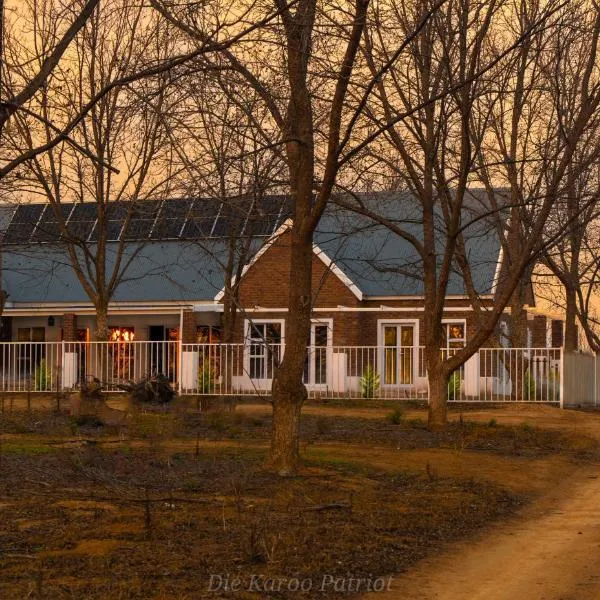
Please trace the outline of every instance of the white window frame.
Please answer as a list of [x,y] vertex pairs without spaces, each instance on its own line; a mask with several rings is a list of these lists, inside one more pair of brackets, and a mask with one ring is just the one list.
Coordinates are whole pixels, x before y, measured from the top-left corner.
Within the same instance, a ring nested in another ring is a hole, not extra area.
[[327,326],[326,358],[327,363],[326,372],[326,379],[325,383],[315,383],[315,354],[309,355],[309,363],[308,380],[305,384],[307,389],[316,390],[325,390],[329,384],[333,354],[333,318],[323,318],[321,319],[311,319],[310,346],[312,349],[315,345],[315,327],[321,325]]
[[[462,324],[463,328],[464,335],[462,340],[464,345],[468,344],[467,343],[467,328],[466,319],[456,318],[447,318],[442,320],[442,325],[445,327],[450,324]],[[446,329],[445,342],[446,344],[444,349],[449,351],[450,347],[449,344],[450,340],[447,334],[447,330]]]
[[[378,371],[381,378],[381,387],[388,388],[409,388],[414,387],[419,373],[418,359],[419,360],[420,323],[419,319],[378,319],[377,324],[377,332],[378,362],[379,366]],[[385,361],[384,354],[385,350],[384,339],[384,326],[398,326],[401,325],[413,325],[413,347],[412,370],[412,382],[408,384],[405,383],[385,384]]]
[[283,357],[285,348],[285,319],[270,319],[246,319],[244,325],[244,370],[251,381],[272,381],[272,378],[255,378],[251,377],[250,366],[250,346],[251,348],[250,337],[251,328],[253,325],[272,324],[280,324],[281,330],[280,361]]

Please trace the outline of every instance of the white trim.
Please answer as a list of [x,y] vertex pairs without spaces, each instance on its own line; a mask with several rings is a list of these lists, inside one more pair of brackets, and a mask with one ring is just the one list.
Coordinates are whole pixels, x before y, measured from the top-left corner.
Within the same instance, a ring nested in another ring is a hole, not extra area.
[[281,327],[280,360],[283,356],[285,348],[285,319],[244,319],[244,336],[243,357],[244,373],[250,381],[257,382],[261,382],[272,381],[268,378],[252,378],[250,372],[250,350],[249,335],[251,326],[263,324],[279,323]]
[[[467,326],[466,319],[456,318],[447,318],[442,320],[442,325],[445,325],[455,323],[459,323],[463,325],[464,336],[463,338],[465,346],[467,343]],[[449,345],[450,341],[448,337],[446,337],[446,349],[449,349],[451,347]]]
[[[281,235],[291,228],[293,220],[288,218],[268,239],[265,243],[245,266],[244,266],[240,277],[243,278],[249,270],[260,258],[278,239]],[[214,299],[216,302],[220,302],[223,298],[225,294],[225,285],[216,295]],[[234,275],[231,283],[235,283],[236,279]]]
[[498,283],[499,283],[501,267],[504,257],[503,247],[501,244],[499,252],[496,266],[494,276],[492,283],[490,296],[493,297],[496,295]]
[[[359,289],[317,244],[313,244],[313,252],[324,264],[333,273],[348,287],[355,297],[359,300],[363,300],[363,294]],[[276,231],[244,267],[241,274],[242,279],[248,271],[275,242],[282,234],[289,230],[292,225],[292,219],[287,219]],[[223,298],[225,293],[225,286],[215,295],[215,300],[220,302]],[[236,282],[234,277],[233,282]]]
[[[64,307],[34,308],[21,308],[5,309],[4,316],[25,317],[61,316],[61,314],[70,313],[83,316],[93,316],[97,313],[93,307],[82,307],[62,306]],[[173,305],[159,306],[152,306],[148,307],[141,305],[124,306],[120,307],[109,306],[108,315],[123,314],[170,315],[179,315],[180,311],[186,309],[192,310],[192,305],[186,305],[180,306]],[[210,312],[219,313],[223,312],[223,305],[210,305],[207,309],[199,312]]]
[[395,383],[397,384],[387,384],[383,381],[379,384],[383,387],[394,388],[398,387],[402,388],[415,386],[419,371],[418,368],[420,340],[420,324],[419,319],[377,319],[377,334],[378,360],[380,363],[380,370],[383,380],[385,379],[385,359],[383,355],[385,348],[383,333],[383,328],[388,325],[392,326],[397,325],[413,325],[413,342],[412,379],[411,383],[407,384]]
[[[311,309],[313,314],[319,312],[327,313],[350,312],[414,312],[424,312],[424,307],[392,307],[388,306],[372,307],[348,307],[339,305],[336,307],[319,307]],[[244,313],[287,313],[289,308],[281,307],[266,307],[256,306],[251,309],[244,309]],[[473,311],[473,307],[444,307],[444,312],[468,312]]]
[[358,300],[363,300],[363,296],[362,292],[351,280],[317,244],[313,244],[313,251],[326,267],[329,270],[336,275],[341,282],[349,289]]
[[309,368],[308,377],[309,381],[304,383],[308,390],[319,390],[324,391],[331,383],[332,376],[331,369],[332,365],[333,337],[333,318],[317,319],[311,319],[310,343],[309,346],[315,348],[315,326],[322,325],[327,326],[327,342],[325,348],[327,364],[326,369],[326,379],[325,383],[314,383],[315,375],[315,355],[309,355]]

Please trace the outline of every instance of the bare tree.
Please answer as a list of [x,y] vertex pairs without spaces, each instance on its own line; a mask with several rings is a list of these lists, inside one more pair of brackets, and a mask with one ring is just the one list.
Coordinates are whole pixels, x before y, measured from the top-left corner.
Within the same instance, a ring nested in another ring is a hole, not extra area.
[[[64,142],[29,161],[19,180],[21,187],[30,194],[40,194],[53,208],[53,218],[48,223],[47,241],[60,247],[96,310],[96,340],[108,340],[108,306],[117,288],[127,276],[127,271],[144,243],[144,231],[133,231],[134,218],[145,217],[150,222],[157,205],[145,201],[167,194],[173,185],[174,175],[171,167],[168,139],[159,114],[168,112],[167,75],[163,74],[126,86],[114,88],[95,102],[81,126],[72,132],[69,142]],[[34,99],[35,117],[30,112],[18,114],[10,138],[15,147],[24,142],[29,150],[50,142],[92,99],[99,87],[139,71],[148,60],[164,61],[173,48],[167,29],[141,5],[134,5],[122,0],[110,0],[93,13],[83,34],[73,42],[68,67],[56,70]],[[48,44],[47,36],[59,7],[49,3],[37,8],[35,0],[30,11],[37,18],[35,43],[41,47]],[[74,203],[92,202],[93,214],[67,222]],[[18,48],[6,48],[13,52],[13,61],[17,60]]]
[[[410,217],[422,227],[419,235],[384,213],[357,200],[342,203],[384,224],[414,247],[422,265],[425,302],[425,351],[430,389],[429,426],[434,429],[446,426],[447,384],[450,375],[493,334],[498,321],[517,293],[518,307],[525,303],[519,290],[533,260],[544,247],[543,230],[553,206],[564,190],[564,176],[573,165],[577,149],[582,149],[597,126],[596,111],[600,97],[593,71],[596,60],[597,39],[595,34],[599,16],[592,8],[586,62],[588,75],[572,87],[577,106],[569,119],[561,119],[548,91],[550,83],[563,75],[552,68],[562,60],[556,52],[546,52],[551,40],[572,17],[563,2],[540,3],[524,0],[515,4],[501,1],[449,3],[435,14],[410,45],[404,61],[399,61],[388,77],[378,80],[378,103],[371,108],[372,120],[378,123],[383,112],[388,122],[395,122],[397,114],[418,106],[417,110],[389,130],[380,158],[419,202]],[[448,284],[453,271],[461,273],[464,289],[481,321],[477,331],[463,349],[447,357],[440,352],[443,339],[442,319]],[[477,239],[485,222],[500,240],[504,251],[503,267],[492,306],[484,304],[474,284],[469,256],[469,237]],[[368,37],[368,59],[372,74],[388,61],[387,39],[410,31],[432,4],[398,2],[380,10],[377,31]],[[485,197],[474,204],[468,189],[477,182],[484,183]],[[509,194],[498,192],[498,186],[508,188]]]
[[[256,238],[272,234],[272,224],[284,201],[281,196],[272,196],[281,190],[281,179],[284,166],[281,150],[273,141],[277,131],[273,131],[267,110],[253,91],[232,83],[218,73],[206,73],[183,81],[184,96],[173,111],[166,116],[171,143],[174,149],[174,159],[186,174],[188,196],[207,199],[196,203],[196,208],[190,218],[195,224],[196,237],[190,236],[188,242],[200,246],[217,260],[224,276],[222,342],[232,343],[240,306],[239,292],[244,268],[258,249]],[[209,217],[217,213],[216,231],[207,230],[206,225],[216,222]],[[215,248],[214,236],[221,240]]]
[[[341,7],[321,7],[316,0],[298,0],[289,4],[277,0],[273,3],[280,15],[280,20],[256,36],[252,44],[228,49],[209,67],[235,74],[256,92],[268,109],[284,148],[288,171],[286,181],[292,201],[293,224],[290,231],[291,258],[288,309],[286,325],[286,351],[273,381],[273,424],[270,461],[274,469],[283,474],[294,473],[298,462],[300,410],[307,396],[303,380],[306,345],[310,330],[311,304],[312,247],[314,231],[331,196],[340,168],[340,156],[356,122],[346,104],[362,36],[366,25],[369,0],[356,0],[351,10]],[[157,1],[152,3],[162,15],[193,39],[204,40],[195,20],[189,18],[189,8]],[[341,22],[340,37],[320,36],[321,27]]]

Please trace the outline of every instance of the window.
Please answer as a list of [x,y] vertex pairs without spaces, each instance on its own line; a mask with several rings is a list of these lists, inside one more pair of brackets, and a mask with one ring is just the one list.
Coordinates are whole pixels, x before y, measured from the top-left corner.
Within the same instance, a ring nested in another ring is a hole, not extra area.
[[331,322],[316,321],[311,324],[311,331],[307,346],[307,355],[305,360],[304,377],[304,383],[311,385],[323,385],[327,384],[328,352],[331,345]]
[[22,343],[18,345],[19,358],[22,364],[22,369],[24,373],[29,373],[32,368],[38,366],[45,357],[46,346],[45,343],[45,327],[26,327],[17,329],[17,341]]
[[196,343],[201,344],[216,344],[220,343],[221,339],[221,327],[207,325],[209,326],[197,326],[196,333]]
[[464,321],[457,321],[455,322],[444,322],[444,349],[463,348],[466,342],[466,329]]
[[112,343],[108,345],[108,349],[109,353],[112,357],[112,373],[111,375],[113,379],[130,380],[135,378],[135,352],[134,347],[130,342],[134,342],[135,334],[134,327],[109,327],[109,339]]
[[415,336],[415,325],[406,323],[396,324],[383,324],[383,372],[384,370],[383,383],[386,385],[409,385],[413,383]]
[[248,370],[251,379],[272,379],[275,368],[279,365],[282,352],[283,334],[283,321],[268,322],[248,322],[247,327],[248,361]]

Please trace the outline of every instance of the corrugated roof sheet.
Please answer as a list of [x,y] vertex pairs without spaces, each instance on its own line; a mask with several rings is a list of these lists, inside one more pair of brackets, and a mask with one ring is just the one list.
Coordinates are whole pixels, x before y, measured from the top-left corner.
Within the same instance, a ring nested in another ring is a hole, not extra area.
[[[410,243],[369,218],[332,206],[323,217],[315,236],[315,242],[357,286],[367,296],[423,295],[422,264],[421,258]],[[211,301],[224,285],[223,266],[226,262],[228,242],[226,237],[205,240],[200,243],[182,240],[151,240],[127,243],[123,265],[128,265],[113,299],[122,302],[164,301]],[[29,243],[24,245],[9,245],[4,247],[4,286],[10,301],[32,303],[55,302],[83,302],[90,301],[71,266],[66,251],[58,245]],[[467,202],[462,216],[468,256],[477,290],[482,294],[489,293],[493,283],[500,246],[493,222],[480,216],[488,210],[484,193],[474,190]],[[361,195],[361,202],[387,216],[418,239],[422,239],[421,210],[414,197],[404,193]],[[454,264],[447,291],[451,296],[465,293],[462,277]],[[440,252],[446,238],[444,221],[438,208],[436,214],[437,247]],[[118,242],[108,245],[107,273],[112,273]],[[9,208],[0,209],[0,224],[10,222]],[[252,244],[253,253],[264,243],[265,237],[255,237]]]

